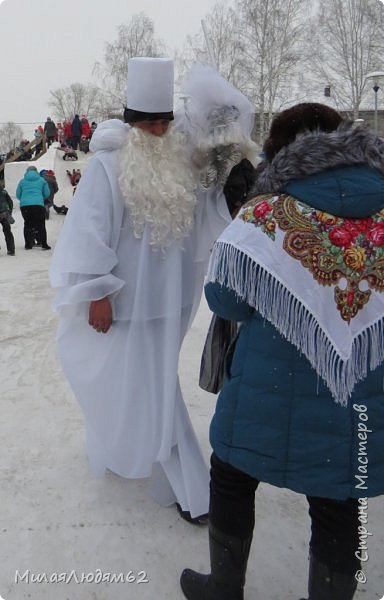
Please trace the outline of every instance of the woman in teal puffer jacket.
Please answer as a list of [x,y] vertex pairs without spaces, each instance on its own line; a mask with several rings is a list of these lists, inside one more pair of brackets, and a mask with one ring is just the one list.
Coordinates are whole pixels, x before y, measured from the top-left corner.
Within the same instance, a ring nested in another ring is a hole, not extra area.
[[36,238],[44,251],[51,249],[47,242],[47,236],[45,224],[45,211],[44,200],[48,199],[50,195],[50,189],[46,180],[40,176],[35,166],[29,166],[23,178],[18,184],[16,191],[16,196],[20,202],[20,208],[24,221],[24,229],[25,249],[32,249]]
[[214,245],[205,293],[211,310],[226,319],[242,321],[238,337],[227,362],[227,375],[209,431],[212,448],[210,527],[211,575],[202,575],[186,569],[181,576],[182,591],[189,600],[242,600],[247,561],[254,527],[254,495],[260,480],[307,495],[312,527],[310,547],[309,600],[352,600],[356,589],[356,577],[365,556],[359,545],[362,532],[359,516],[366,510],[368,497],[384,494],[384,343],[384,141],[366,130],[343,122],[337,112],[323,105],[307,103],[290,108],[274,118],[264,149],[267,158],[250,200]]

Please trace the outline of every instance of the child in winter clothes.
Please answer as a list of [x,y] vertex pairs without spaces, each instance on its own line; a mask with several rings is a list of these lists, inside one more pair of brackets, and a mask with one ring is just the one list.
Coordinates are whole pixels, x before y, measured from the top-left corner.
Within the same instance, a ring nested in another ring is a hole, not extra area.
[[65,140],[65,136],[64,129],[63,125],[59,122],[58,124],[57,122],[57,131],[58,141],[60,145],[61,146],[66,144],[64,144]]
[[85,153],[88,153],[89,151],[89,140],[86,136],[82,135],[79,146],[79,150]]
[[74,150],[71,146],[67,145],[58,149],[61,150],[64,152],[63,156],[63,160],[65,160],[68,158],[75,160],[78,160],[78,156],[76,150]]
[[86,117],[83,115],[81,119],[82,134],[82,138],[83,136],[87,139],[89,139],[90,135],[90,126],[88,121]]
[[67,120],[69,121],[64,122],[64,145],[69,146],[71,145],[72,139],[72,126],[71,121]]
[[41,170],[40,174],[47,182],[49,186],[50,190],[50,194],[49,198],[45,199],[44,202],[46,217],[44,218],[49,219],[49,213],[50,209],[53,205],[54,196],[58,191],[58,186],[54,171],[52,170]]
[[15,246],[14,239],[13,235],[11,231],[11,225],[14,221],[12,215],[13,206],[13,202],[11,198],[4,187],[0,191],[0,222],[2,226],[7,248],[7,254],[13,256],[15,255]]
[[72,171],[72,173],[68,170],[66,171],[72,185],[75,186],[79,183],[81,177],[81,173],[80,169],[75,170],[74,168]]
[[89,139],[91,139],[93,134],[97,127],[97,123],[96,122],[92,122],[91,124],[90,131]]

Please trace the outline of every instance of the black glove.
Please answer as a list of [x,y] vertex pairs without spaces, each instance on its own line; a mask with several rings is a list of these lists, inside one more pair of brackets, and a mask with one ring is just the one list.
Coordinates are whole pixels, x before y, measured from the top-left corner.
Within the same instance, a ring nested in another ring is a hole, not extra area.
[[239,163],[232,168],[223,189],[227,203],[228,209],[231,214],[238,210],[245,202],[249,192],[255,180],[255,170],[250,161],[246,159],[242,159]]

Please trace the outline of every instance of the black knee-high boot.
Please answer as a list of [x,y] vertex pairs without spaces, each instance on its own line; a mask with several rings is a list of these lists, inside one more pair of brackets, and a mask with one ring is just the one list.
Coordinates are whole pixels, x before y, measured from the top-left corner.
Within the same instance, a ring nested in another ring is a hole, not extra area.
[[246,539],[241,539],[222,532],[210,524],[209,529],[209,539],[211,570],[211,575],[204,575],[189,569],[185,569],[181,576],[180,582],[183,593],[188,600],[244,600],[243,592],[248,558],[252,540],[252,536]]
[[354,575],[335,572],[326,565],[317,560],[311,552],[310,554],[309,576],[308,585],[308,590],[309,596],[308,600],[352,600],[357,586],[357,583]]

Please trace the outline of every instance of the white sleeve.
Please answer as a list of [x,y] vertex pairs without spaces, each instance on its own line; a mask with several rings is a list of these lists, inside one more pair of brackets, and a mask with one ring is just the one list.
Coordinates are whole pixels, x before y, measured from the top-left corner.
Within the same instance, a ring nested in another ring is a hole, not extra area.
[[116,249],[122,220],[123,206],[116,192],[103,162],[95,156],[90,162],[79,183],[55,248],[50,270],[51,285],[57,290],[53,305],[54,310],[63,311],[65,307],[77,305],[117,293],[124,286],[124,281],[113,275],[112,271],[117,263]]

